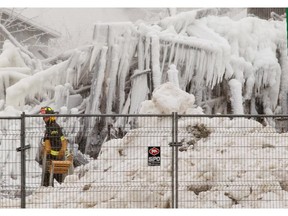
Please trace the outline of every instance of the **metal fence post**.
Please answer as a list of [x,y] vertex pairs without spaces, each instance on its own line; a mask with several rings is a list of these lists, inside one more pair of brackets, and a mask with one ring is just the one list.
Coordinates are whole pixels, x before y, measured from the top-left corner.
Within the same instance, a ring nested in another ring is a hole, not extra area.
[[178,113],[176,112],[174,112],[175,133],[175,145],[176,143],[175,148],[175,208],[178,208],[178,146],[179,148],[178,141]]
[[178,208],[178,147],[182,145],[178,143],[178,114],[177,112],[173,112],[172,115],[172,141],[170,144],[170,145],[172,148],[172,207],[174,208]]
[[26,184],[25,180],[26,176],[26,170],[25,163],[26,165],[25,158],[25,150],[24,152],[25,144],[25,113],[23,112],[21,116],[21,208],[25,208],[26,206],[26,193],[25,188]]
[[171,166],[172,170],[171,169],[172,174],[171,172],[172,176],[171,174],[172,180],[172,185],[171,190],[172,188],[172,195],[171,193],[172,199],[172,208],[174,208],[175,204],[175,193],[174,195],[175,189],[175,180],[174,165],[175,163],[174,158],[175,158],[174,154],[175,134],[175,129],[174,124],[175,126],[174,120],[175,122],[174,115],[174,111],[172,114],[172,143],[170,145],[172,148],[172,159],[171,164],[172,162]]
[[21,187],[21,208],[26,208],[26,181],[25,183],[26,177],[26,169],[25,164],[26,166],[25,155],[25,150],[29,149],[30,147],[30,145],[25,146],[25,114],[24,111],[21,115],[21,142],[21,146],[15,150],[18,152],[21,151]]

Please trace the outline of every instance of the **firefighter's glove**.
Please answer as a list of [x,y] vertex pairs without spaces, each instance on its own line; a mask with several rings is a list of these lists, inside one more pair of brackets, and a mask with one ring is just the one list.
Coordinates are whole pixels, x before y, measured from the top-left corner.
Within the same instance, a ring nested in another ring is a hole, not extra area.
[[67,149],[67,141],[64,137],[63,135],[61,138],[61,143],[62,145],[58,155],[58,159],[60,160],[64,158],[66,149]]
[[65,154],[65,150],[64,149],[60,149],[60,150],[57,157],[58,157],[59,160],[64,158]]
[[47,154],[50,154],[51,152],[51,145],[49,140],[45,140],[44,145],[44,149]]

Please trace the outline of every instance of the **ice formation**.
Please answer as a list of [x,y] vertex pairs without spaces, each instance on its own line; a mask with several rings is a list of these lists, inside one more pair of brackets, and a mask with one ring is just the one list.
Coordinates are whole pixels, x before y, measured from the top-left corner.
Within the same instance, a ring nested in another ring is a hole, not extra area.
[[[246,17],[236,21],[228,17],[210,16],[197,16],[197,10],[174,15],[152,24],[143,22],[130,23],[101,23],[95,24],[93,42],[89,45],[72,50],[56,57],[44,60],[40,66],[21,48],[17,48],[7,41],[0,57],[0,99],[2,103],[0,112],[7,113],[6,109],[12,106],[16,109],[34,114],[41,105],[48,105],[59,110],[66,106],[67,114],[72,112],[91,114],[133,114],[138,113],[141,103],[150,97],[153,91],[157,93],[156,89],[168,81],[179,84],[179,89],[195,96],[195,104],[203,109],[206,114],[218,113],[251,114],[287,114],[287,91],[288,73],[286,23],[282,21],[263,20],[256,17]],[[83,128],[98,126],[90,133],[99,133],[108,123],[97,124],[102,120],[91,118],[85,120]],[[132,119],[119,118],[112,123],[122,128],[131,123]],[[85,149],[99,141],[88,138]],[[178,75],[171,76],[170,72],[178,70]]]
[[[285,21],[268,21],[253,17],[248,17],[235,21],[227,17],[210,16],[202,17],[197,16],[197,10],[181,13],[164,19],[151,25],[142,22],[132,23],[99,23],[95,25],[92,45],[83,49],[75,49],[59,63],[41,71],[33,71],[33,67],[24,75],[19,75],[19,69],[13,76],[1,72],[1,87],[6,94],[1,93],[1,98],[5,100],[7,105],[21,108],[26,104],[37,99],[38,103],[49,100],[59,103],[58,86],[70,83],[75,90],[90,85],[90,94],[85,113],[115,113],[132,114],[137,112],[140,103],[146,99],[149,92],[151,92],[161,84],[167,81],[173,82],[170,74],[171,68],[178,71],[179,88],[195,95],[197,104],[206,107],[206,114],[218,112],[225,113],[242,110],[241,113],[252,113],[260,109],[264,113],[286,113],[287,101],[287,58]],[[21,50],[16,48],[7,41],[0,57],[0,67],[5,68],[9,67],[26,68],[31,65]],[[242,97],[242,108],[229,110],[229,100],[223,101],[223,98],[231,97],[231,101],[236,101],[240,93]],[[234,95],[228,83],[232,79],[239,80],[241,91]],[[148,86],[145,82],[150,72],[152,81]],[[14,82],[7,83],[7,77]],[[59,104],[53,106],[60,108]],[[143,88],[138,87],[143,84]],[[27,73],[29,77],[25,77]],[[57,75],[58,79],[54,79]]]

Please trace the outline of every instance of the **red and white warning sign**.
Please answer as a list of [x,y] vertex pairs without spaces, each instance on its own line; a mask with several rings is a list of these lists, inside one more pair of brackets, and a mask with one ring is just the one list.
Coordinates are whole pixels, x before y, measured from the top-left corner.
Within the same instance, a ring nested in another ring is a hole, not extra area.
[[148,166],[160,166],[161,162],[161,153],[160,148],[159,146],[155,147],[155,146],[153,147],[148,147]]
[[158,154],[159,154],[160,150],[160,147],[153,147],[149,149],[149,153],[154,156]]

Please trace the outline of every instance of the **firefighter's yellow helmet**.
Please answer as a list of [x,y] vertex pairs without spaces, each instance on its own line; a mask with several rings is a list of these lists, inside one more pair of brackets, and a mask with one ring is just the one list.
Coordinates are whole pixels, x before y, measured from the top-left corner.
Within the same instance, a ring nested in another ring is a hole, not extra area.
[[[54,110],[50,107],[41,107],[40,112],[40,114],[55,114]],[[56,119],[56,117],[54,116],[50,116],[49,119],[51,121],[55,121]]]

